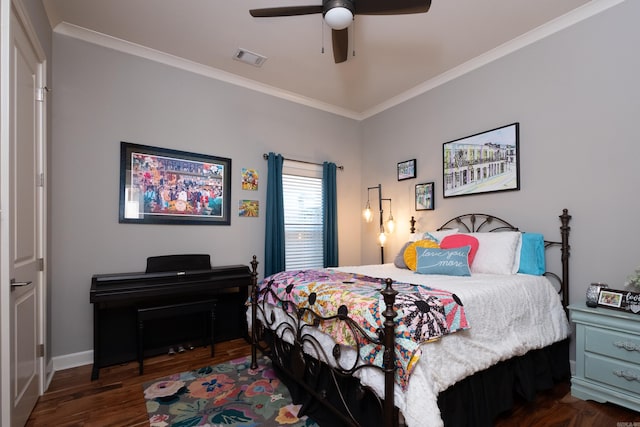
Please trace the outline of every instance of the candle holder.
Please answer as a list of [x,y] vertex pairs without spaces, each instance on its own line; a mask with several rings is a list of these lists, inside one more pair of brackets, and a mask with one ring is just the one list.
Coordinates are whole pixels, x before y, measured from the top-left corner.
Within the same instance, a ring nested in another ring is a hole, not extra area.
[[586,305],[589,307],[597,307],[598,303],[599,294],[602,289],[608,288],[608,284],[597,282],[595,283],[591,283],[588,288],[586,292]]

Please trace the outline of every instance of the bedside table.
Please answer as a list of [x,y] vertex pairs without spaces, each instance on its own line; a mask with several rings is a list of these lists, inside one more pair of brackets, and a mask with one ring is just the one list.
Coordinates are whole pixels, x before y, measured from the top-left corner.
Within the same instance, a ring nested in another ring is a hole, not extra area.
[[611,402],[640,412],[640,315],[600,307],[590,308],[583,303],[569,306],[571,320],[576,324],[576,372],[572,378],[571,393],[574,397],[585,400],[594,400],[598,402]]

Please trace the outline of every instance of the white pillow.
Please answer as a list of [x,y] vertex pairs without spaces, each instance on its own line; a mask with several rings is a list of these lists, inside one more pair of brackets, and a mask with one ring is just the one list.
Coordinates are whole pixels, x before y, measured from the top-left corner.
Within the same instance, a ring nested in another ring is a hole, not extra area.
[[443,238],[449,235],[457,234],[459,230],[457,227],[453,229],[447,229],[435,231],[430,231],[422,233],[416,233],[411,236],[411,241],[413,242],[421,240],[431,240],[435,239],[436,243],[440,243]]
[[503,231],[505,232],[465,233],[478,239],[479,245],[475,258],[471,266],[471,273],[477,273],[500,274],[516,274],[519,267],[519,260],[516,256],[521,244],[521,233],[513,231]]

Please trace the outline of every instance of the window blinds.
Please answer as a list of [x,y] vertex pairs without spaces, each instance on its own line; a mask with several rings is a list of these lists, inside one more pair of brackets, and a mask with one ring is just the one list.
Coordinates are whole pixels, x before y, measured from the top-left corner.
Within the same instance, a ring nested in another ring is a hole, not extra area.
[[[286,270],[317,268],[323,268],[323,226],[322,191],[322,171],[320,166],[319,170],[308,170],[313,168],[305,168],[306,170],[287,168],[283,168],[283,192],[285,227],[285,260]],[[310,175],[312,176],[304,176],[300,174]]]

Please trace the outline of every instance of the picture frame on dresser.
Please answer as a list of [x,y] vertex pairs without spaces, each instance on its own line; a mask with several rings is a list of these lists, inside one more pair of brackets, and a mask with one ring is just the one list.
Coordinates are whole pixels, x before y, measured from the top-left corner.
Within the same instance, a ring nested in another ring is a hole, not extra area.
[[605,289],[601,289],[599,294],[598,301],[598,305],[607,307],[616,308],[620,308],[622,301],[623,297],[623,293],[619,291]]
[[230,225],[231,174],[231,159],[212,155],[200,154],[171,149],[131,143],[121,141],[119,201],[119,223],[153,224]]
[[640,314],[640,293],[627,290],[608,289],[601,289],[598,297],[597,306],[604,308],[628,312],[634,314]]

